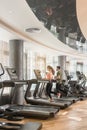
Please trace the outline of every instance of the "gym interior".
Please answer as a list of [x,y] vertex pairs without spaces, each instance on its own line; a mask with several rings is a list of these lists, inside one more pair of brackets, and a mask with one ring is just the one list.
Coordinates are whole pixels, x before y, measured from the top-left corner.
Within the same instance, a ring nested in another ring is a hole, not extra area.
[[[7,130],[5,129],[20,130],[68,130],[66,129],[75,130],[86,130],[87,128],[86,119],[87,121],[87,39],[87,16],[87,0],[41,0],[0,0],[0,129]],[[48,77],[47,79],[48,67],[49,65],[54,71],[53,75],[50,80]],[[63,80],[58,79],[57,68],[61,68],[61,79]],[[49,87],[51,89],[48,91]]]

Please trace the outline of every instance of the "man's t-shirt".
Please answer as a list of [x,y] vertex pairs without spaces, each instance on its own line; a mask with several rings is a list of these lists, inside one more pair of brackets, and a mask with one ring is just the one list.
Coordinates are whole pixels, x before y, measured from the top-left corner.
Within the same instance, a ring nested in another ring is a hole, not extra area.
[[57,81],[59,81],[59,83],[62,79],[62,75],[61,71],[58,71],[57,74]]

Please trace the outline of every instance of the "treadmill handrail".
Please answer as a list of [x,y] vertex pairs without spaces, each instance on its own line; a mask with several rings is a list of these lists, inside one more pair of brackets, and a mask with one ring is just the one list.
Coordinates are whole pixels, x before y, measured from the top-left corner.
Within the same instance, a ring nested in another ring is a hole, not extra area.
[[2,73],[0,73],[0,76],[4,75],[5,72],[3,67],[1,63],[0,64],[2,71]]

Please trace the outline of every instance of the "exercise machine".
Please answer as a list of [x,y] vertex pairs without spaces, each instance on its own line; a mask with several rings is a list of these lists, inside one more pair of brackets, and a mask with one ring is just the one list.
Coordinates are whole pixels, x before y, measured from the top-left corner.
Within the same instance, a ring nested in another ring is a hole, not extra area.
[[[39,123],[39,122],[29,122],[24,124],[18,124],[18,123],[16,124],[16,123],[0,122],[0,129],[7,130],[9,129],[9,130],[14,130],[15,129],[15,130],[27,130],[28,129],[28,130],[40,130],[42,128],[42,123]],[[2,64],[0,63],[0,78],[4,74],[4,70]],[[4,110],[5,110],[5,106],[4,109],[2,109],[0,108],[0,115],[1,117],[4,116]],[[1,81],[0,83],[0,89],[2,89],[3,85],[4,82]],[[0,107],[1,107],[1,106]]]
[[[69,74],[67,70],[65,70],[65,72],[67,80],[68,91],[68,95],[67,96],[71,97],[77,100],[78,101],[79,100],[83,100],[85,98],[81,96],[80,93],[78,85],[79,86],[78,82],[79,84],[79,80],[71,80],[72,76],[70,75]],[[75,72],[77,73],[78,76],[79,74],[79,72]],[[80,76],[80,78],[81,78],[81,77]]]
[[[53,108],[53,107],[51,108],[47,106],[43,106],[45,107],[38,105],[40,106],[32,105],[28,104],[30,105],[16,105],[12,104],[13,102],[13,100],[17,87],[20,87],[16,85],[25,85],[23,84],[27,85],[31,84],[29,83],[33,81],[29,80],[18,80],[15,69],[13,68],[6,68],[7,72],[9,72],[9,74],[11,78],[11,80],[7,81],[3,81],[3,88],[7,87],[11,87],[13,89],[10,97],[11,97],[11,104],[5,109],[10,113],[11,111],[11,115],[13,112],[13,115],[17,115],[15,114],[19,115],[32,117],[37,118],[43,118],[43,119],[45,118],[54,117],[57,112],[59,112],[59,107]],[[10,83],[11,83],[15,84],[11,86]],[[9,86],[6,85],[9,83]],[[3,93],[2,94],[3,96]]]
[[[56,98],[55,100],[54,98],[54,102],[50,102],[49,99],[48,101],[46,95],[45,98],[42,98],[41,96],[37,95],[38,91],[41,92],[41,94],[40,95],[43,93],[40,91],[39,91],[39,87],[41,90],[41,87],[43,87],[47,85],[48,82],[49,84],[49,80],[43,79],[42,78],[39,70],[34,70],[35,74],[36,76],[37,74],[37,80],[35,89],[33,93],[33,94],[32,98],[29,94],[32,86],[32,84],[29,85],[26,91],[26,92],[25,96],[26,94],[25,98],[28,104],[29,103],[37,105],[44,105],[53,106],[60,107],[62,109],[68,107],[70,105],[71,105],[72,102],[68,101],[63,101]],[[40,84],[42,84],[41,86],[40,88]]]

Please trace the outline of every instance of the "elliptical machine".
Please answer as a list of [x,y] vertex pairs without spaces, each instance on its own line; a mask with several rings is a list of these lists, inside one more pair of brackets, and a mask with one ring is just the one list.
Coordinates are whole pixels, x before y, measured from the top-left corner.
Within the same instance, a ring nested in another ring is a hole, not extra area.
[[[68,78],[67,77],[68,81],[67,79],[69,87],[68,96],[72,96],[80,98],[80,100],[81,100],[85,99],[83,98],[87,96],[82,92],[85,91],[86,78],[85,75],[84,75],[78,71],[76,71],[77,79],[78,80],[71,80],[71,78],[69,78],[69,73],[67,73],[69,72],[65,73]],[[71,76],[70,75],[70,77],[71,77]]]
[[86,86],[86,82],[87,80],[85,74],[81,73],[80,71],[76,71],[77,79],[76,89],[77,89],[79,95],[85,95],[86,96],[87,95],[86,90],[87,92]]

